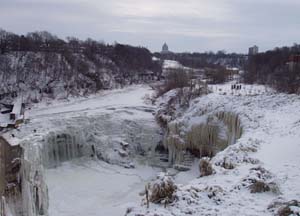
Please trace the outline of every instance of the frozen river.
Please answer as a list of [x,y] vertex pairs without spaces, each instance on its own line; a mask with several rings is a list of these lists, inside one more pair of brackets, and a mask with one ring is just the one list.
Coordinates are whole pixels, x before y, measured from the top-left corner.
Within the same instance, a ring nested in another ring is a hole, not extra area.
[[159,170],[146,166],[138,166],[134,169],[126,169],[118,166],[110,165],[100,161],[89,161],[89,162],[78,160],[79,161],[68,162],[59,168],[47,170],[46,175],[46,179],[49,189],[50,202],[49,211],[50,216],[95,216],[108,215],[113,216],[124,215],[128,206],[140,203],[142,198],[139,195],[146,183],[154,177]]
[[[141,165],[135,160],[135,169],[127,169],[117,165],[112,165],[99,160],[86,157],[67,162],[56,168],[46,170],[46,181],[49,191],[49,212],[50,216],[77,216],[124,215],[129,204],[140,203],[141,199],[139,193],[144,187],[147,182],[154,178],[159,170],[150,167],[146,165]],[[89,98],[71,101],[67,103],[63,103],[53,106],[40,107],[30,113],[35,122],[41,119],[55,119],[61,116],[68,117],[87,115],[90,119],[94,116],[114,116],[111,118],[101,118],[101,121],[115,121],[102,123],[111,125],[112,129],[118,131],[115,133],[109,133],[105,129],[98,132],[109,139],[119,140],[124,140],[124,132],[117,126],[125,121],[137,123],[141,122],[152,127],[156,125],[153,114],[148,111],[153,109],[152,105],[145,103],[145,95],[153,93],[149,87],[141,86],[136,86],[121,91],[117,90],[110,92],[106,92]]]

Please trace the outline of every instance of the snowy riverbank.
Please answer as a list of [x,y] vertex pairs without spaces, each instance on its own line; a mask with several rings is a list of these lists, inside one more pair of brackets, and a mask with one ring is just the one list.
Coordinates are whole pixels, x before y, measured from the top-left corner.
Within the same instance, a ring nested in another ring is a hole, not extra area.
[[[299,113],[300,97],[296,95],[277,94],[262,86],[243,86],[242,91],[231,90],[230,85],[211,86],[213,93],[194,99],[191,103],[189,109],[180,117],[175,120],[188,128],[197,123],[196,119],[201,115],[207,115],[223,111],[237,113],[242,122],[243,132],[242,136],[235,144],[230,146],[212,158],[212,163],[216,173],[210,176],[199,178],[195,178],[187,183],[179,184],[176,194],[176,200],[165,208],[161,205],[151,205],[149,210],[145,206],[135,207],[129,215],[204,215],[273,215],[281,205],[270,206],[274,201],[283,202],[300,198],[300,172],[299,168],[300,160],[300,118]],[[269,185],[271,191],[263,193],[251,193],[251,184],[261,180]],[[188,173],[194,174],[192,169],[186,173],[184,178],[188,179]],[[223,167],[224,163],[229,164],[230,169]],[[295,211],[299,212],[295,206]]]
[[[262,86],[244,86],[241,91],[234,91],[227,85],[210,86],[212,93],[193,99],[189,108],[175,119],[184,127],[190,127],[204,116],[222,112],[231,112],[237,114],[242,123],[243,131],[241,138],[211,159],[215,174],[200,178],[196,160],[188,172],[178,172],[171,168],[166,170],[172,173],[178,188],[175,201],[166,208],[162,205],[150,204],[149,210],[142,204],[139,194],[148,182],[155,178],[161,169],[152,167],[154,159],[151,153],[161,138],[161,131],[153,115],[157,107],[144,100],[154,91],[147,86],[133,86],[120,90],[107,91],[85,98],[75,98],[64,101],[39,104],[31,109],[28,114],[30,121],[19,129],[6,134],[7,140],[13,144],[21,144],[27,151],[39,152],[32,163],[40,160],[47,169],[42,170],[49,192],[49,216],[94,215],[124,215],[127,208],[131,209],[129,215],[160,215],[164,216],[175,215],[273,215],[279,206],[268,207],[275,201],[282,202],[300,198],[300,166],[300,119],[299,115],[300,97],[296,95],[277,94]],[[251,193],[251,185],[252,181],[264,181],[273,189],[264,193]],[[78,146],[83,149],[74,151]],[[230,169],[223,164],[230,164]]]

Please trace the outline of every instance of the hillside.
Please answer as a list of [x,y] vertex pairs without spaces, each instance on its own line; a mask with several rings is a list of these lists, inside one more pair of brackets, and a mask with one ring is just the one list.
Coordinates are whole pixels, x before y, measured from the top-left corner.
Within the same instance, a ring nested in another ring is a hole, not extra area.
[[92,94],[102,89],[110,89],[124,86],[130,84],[147,82],[159,79],[161,71],[161,64],[157,61],[153,61],[151,52],[145,48],[119,44],[109,45],[89,39],[84,41],[74,38],[68,38],[66,42],[47,32],[35,32],[25,35],[18,35],[1,30],[0,35],[0,99],[10,100],[15,97],[22,96],[26,102],[37,102],[44,98],[66,98],[70,95],[75,96]]
[[[299,156],[300,148],[299,141],[300,135],[299,131],[300,121],[298,109],[299,105],[299,95],[279,94],[264,86],[244,85],[241,91],[232,90],[230,84],[214,85],[210,86],[211,93],[192,100],[188,109],[176,109],[169,103],[174,97],[174,91],[168,93],[158,101],[159,109],[164,110],[165,104],[171,110],[170,114],[163,112],[158,113],[168,121],[168,129],[167,148],[175,156],[183,150],[187,144],[184,135],[198,125],[209,125],[218,127],[218,138],[223,139],[233,133],[234,124],[226,130],[226,123],[228,119],[224,121],[225,125],[218,121],[212,121],[214,116],[219,116],[220,112],[234,113],[238,116],[242,129],[241,137],[233,144],[229,145],[223,150],[214,155],[208,160],[212,167],[212,173],[204,174],[199,171],[199,161],[196,160],[189,171],[176,173],[171,167],[164,175],[173,180],[176,187],[171,203],[164,207],[165,198],[156,204],[151,203],[148,209],[144,198],[141,206],[137,205],[128,209],[128,215],[162,216],[181,215],[267,215],[300,215],[299,203],[300,189],[299,180],[300,176],[299,163]],[[198,134],[201,146],[205,141],[205,136],[210,136],[210,132],[201,136],[200,130]],[[161,191],[167,183],[157,183],[163,179],[159,176],[157,180],[153,180],[150,184],[161,184]],[[179,140],[176,146],[172,146],[175,140]]]

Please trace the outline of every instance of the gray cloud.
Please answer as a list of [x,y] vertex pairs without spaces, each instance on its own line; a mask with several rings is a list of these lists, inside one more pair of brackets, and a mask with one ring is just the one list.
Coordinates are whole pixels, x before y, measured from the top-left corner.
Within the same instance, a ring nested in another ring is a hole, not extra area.
[[175,51],[203,51],[224,49],[229,51],[246,52],[248,47],[254,44],[259,45],[263,50],[272,48],[276,46],[290,45],[300,40],[300,0],[294,0],[184,0],[124,0],[120,1],[114,0],[106,1],[100,0],[0,0],[0,27],[14,32],[21,33],[37,30],[47,30],[63,37],[70,36],[76,36],[82,39],[89,37],[111,43],[115,41],[137,45],[145,46],[154,51],[158,51],[164,41],[168,42],[171,49]]

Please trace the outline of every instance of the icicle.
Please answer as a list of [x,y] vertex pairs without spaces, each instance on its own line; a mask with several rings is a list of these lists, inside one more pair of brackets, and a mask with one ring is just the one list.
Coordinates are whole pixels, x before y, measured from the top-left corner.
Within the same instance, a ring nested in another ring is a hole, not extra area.
[[228,146],[234,144],[238,138],[240,138],[242,134],[242,129],[240,121],[237,115],[233,113],[227,112],[219,112],[214,115],[208,116],[206,124],[202,124],[193,126],[185,135],[181,135],[180,131],[180,127],[178,123],[170,123],[168,126],[168,133],[163,144],[168,147],[169,153],[169,160],[172,164],[176,161],[180,161],[184,150],[199,151],[199,156],[207,156],[211,157]]
[[12,212],[11,211],[7,204],[6,200],[4,196],[1,197],[0,212],[0,216],[13,216]]
[[83,132],[70,129],[65,131],[57,133],[51,131],[46,137],[44,143],[42,143],[42,154],[44,159],[42,164],[47,168],[56,167],[61,165],[61,163],[67,161],[84,156],[89,156],[91,153],[91,147],[86,141],[89,135],[84,135]]
[[21,161],[21,171],[20,173],[22,181],[22,209],[18,209],[25,215],[31,216],[42,215],[47,215],[48,207],[48,191],[47,186],[44,180],[43,175],[44,169],[42,163],[43,159],[42,150],[39,145],[32,145],[32,143],[25,143],[21,143],[24,150],[23,155]]

